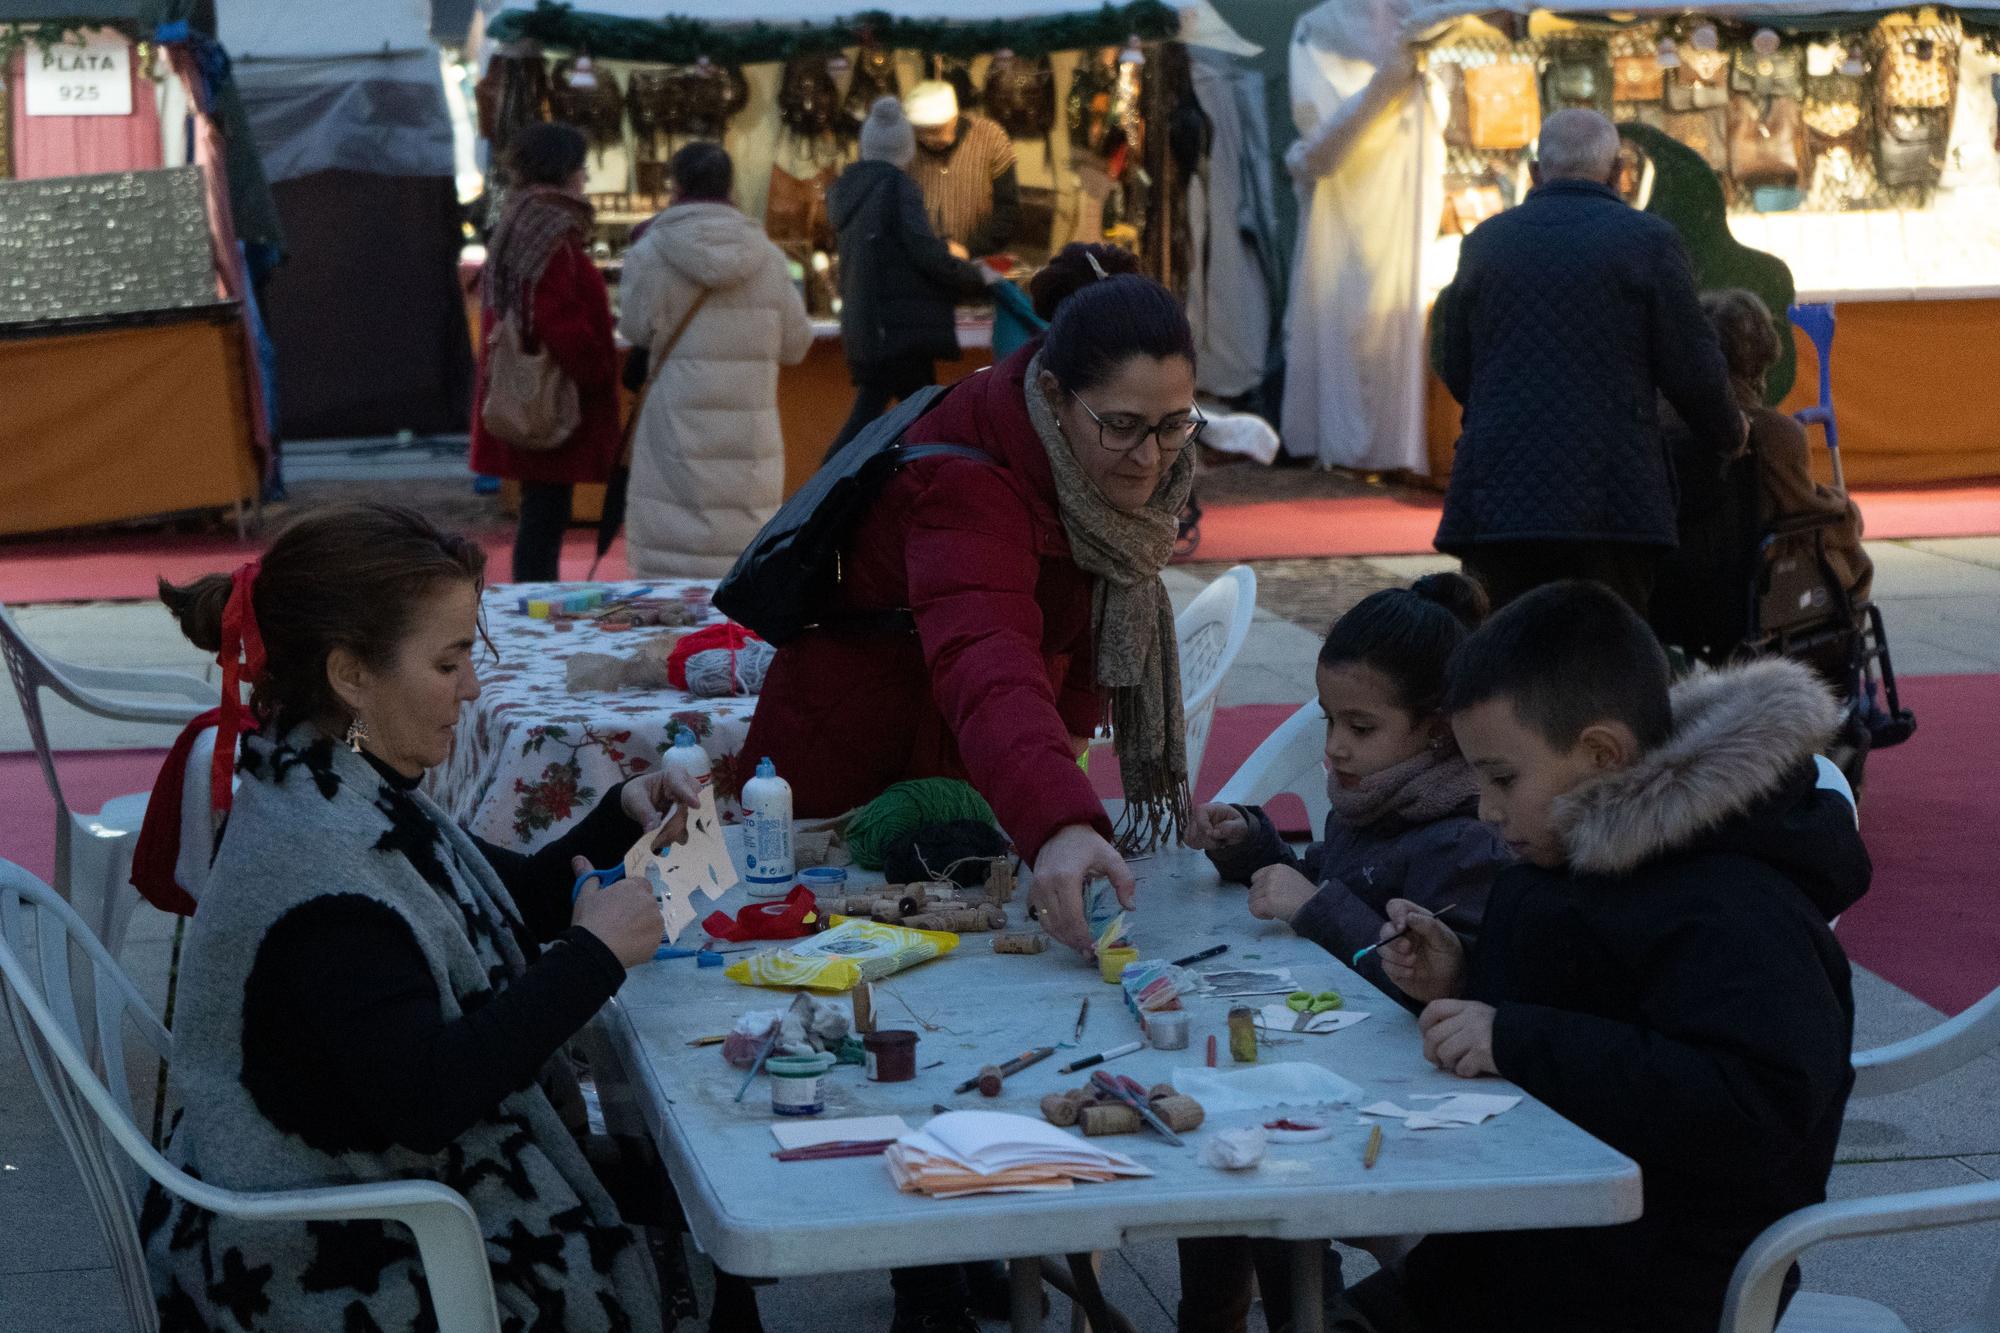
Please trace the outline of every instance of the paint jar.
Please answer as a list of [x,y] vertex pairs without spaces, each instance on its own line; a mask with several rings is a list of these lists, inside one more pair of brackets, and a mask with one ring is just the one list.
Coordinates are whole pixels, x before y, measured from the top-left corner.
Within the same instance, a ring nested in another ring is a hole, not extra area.
[[810,1116],[822,1113],[824,1106],[820,1085],[822,1076],[835,1062],[835,1057],[827,1052],[801,1056],[775,1056],[766,1061],[765,1070],[771,1077],[772,1111],[779,1116]]
[[871,1081],[886,1083],[908,1081],[915,1078],[917,1034],[906,1030],[879,1030],[865,1035],[864,1042],[866,1077]]
[[1156,1050],[1182,1050],[1188,1048],[1191,1016],[1184,1010],[1169,1010],[1147,1014],[1146,1026],[1150,1044]]
[[798,881],[818,896],[829,894],[839,896],[846,885],[847,873],[845,867],[831,866],[806,867],[799,872]]
[[1230,1009],[1227,1018],[1230,1052],[1233,1061],[1237,1063],[1255,1063],[1257,1059],[1257,1039],[1255,1023],[1255,1011],[1247,1007],[1238,1006]]
[[1107,983],[1119,985],[1124,969],[1129,965],[1138,961],[1138,950],[1134,947],[1118,947],[1100,950],[1098,956],[1101,978]]

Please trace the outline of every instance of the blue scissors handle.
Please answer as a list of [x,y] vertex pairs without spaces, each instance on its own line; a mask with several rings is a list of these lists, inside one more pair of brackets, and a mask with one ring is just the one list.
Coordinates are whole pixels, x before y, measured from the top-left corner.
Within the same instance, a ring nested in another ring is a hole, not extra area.
[[595,869],[584,872],[574,882],[572,893],[572,901],[576,901],[585,885],[595,880],[605,887],[609,887],[624,878],[625,872],[621,866],[608,869]]

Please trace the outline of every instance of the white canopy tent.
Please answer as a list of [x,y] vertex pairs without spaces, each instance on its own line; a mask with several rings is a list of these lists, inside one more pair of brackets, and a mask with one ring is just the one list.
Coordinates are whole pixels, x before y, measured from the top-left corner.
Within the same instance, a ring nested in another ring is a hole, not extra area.
[[[1468,0],[1329,0],[1298,20],[1292,54],[1293,105],[1301,137],[1286,157],[1302,196],[1302,213],[1287,330],[1288,374],[1282,428],[1286,451],[1330,466],[1429,473],[1424,416],[1428,290],[1422,261],[1442,208],[1443,127],[1421,88],[1416,49],[1459,19],[1477,15],[1550,13],[1602,19],[1605,6],[1573,0],[1497,3]],[[1755,4],[1643,0],[1615,7],[1620,17],[1690,13],[1752,21],[1842,13],[1883,14],[1911,8],[1906,0],[1763,0]]]

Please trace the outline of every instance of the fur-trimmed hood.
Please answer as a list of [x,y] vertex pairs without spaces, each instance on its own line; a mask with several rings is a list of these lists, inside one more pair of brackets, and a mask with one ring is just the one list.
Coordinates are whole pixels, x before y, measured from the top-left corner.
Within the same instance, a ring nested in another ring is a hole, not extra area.
[[[1783,796],[1785,805],[1817,802],[1816,785],[1802,778],[1840,725],[1840,707],[1807,667],[1785,659],[1765,659],[1734,668],[1697,673],[1676,684],[1672,694],[1673,736],[1630,767],[1576,789],[1556,802],[1555,820],[1569,853],[1569,869],[1580,874],[1624,875],[1661,854],[1686,850],[1724,834],[1724,829]],[[1843,802],[1833,813],[1852,835],[1852,815]],[[1763,856],[1762,837],[1744,849]],[[1796,823],[1796,812],[1786,811],[1787,822]]]

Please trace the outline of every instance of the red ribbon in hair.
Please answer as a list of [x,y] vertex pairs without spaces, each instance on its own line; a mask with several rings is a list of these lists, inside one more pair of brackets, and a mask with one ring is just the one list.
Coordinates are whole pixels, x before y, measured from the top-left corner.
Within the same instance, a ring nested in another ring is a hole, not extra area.
[[266,654],[253,603],[253,586],[262,566],[255,559],[239,567],[232,576],[232,590],[223,612],[221,640],[217,661],[222,669],[220,715],[211,772],[211,798],[214,811],[225,812],[232,806],[232,777],[237,751],[237,739],[245,728],[240,683],[258,684],[266,668]]

